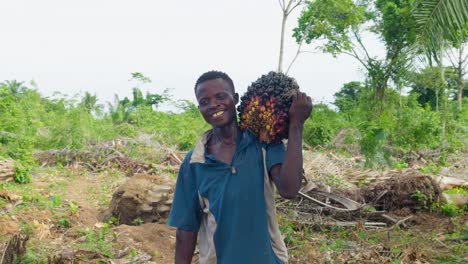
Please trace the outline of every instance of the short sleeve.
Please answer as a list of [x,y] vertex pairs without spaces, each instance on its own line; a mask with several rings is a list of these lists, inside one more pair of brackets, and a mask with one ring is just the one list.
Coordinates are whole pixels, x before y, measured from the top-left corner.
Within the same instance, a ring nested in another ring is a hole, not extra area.
[[274,165],[283,163],[283,162],[285,155],[285,147],[283,143],[271,143],[273,144],[268,144],[266,147],[266,163],[268,171],[270,171],[270,170]]
[[191,154],[190,152],[183,161],[177,179],[171,211],[169,216],[168,225],[182,230],[194,232],[198,232],[201,221],[201,209],[198,196],[198,190],[195,177],[191,174],[189,161]]

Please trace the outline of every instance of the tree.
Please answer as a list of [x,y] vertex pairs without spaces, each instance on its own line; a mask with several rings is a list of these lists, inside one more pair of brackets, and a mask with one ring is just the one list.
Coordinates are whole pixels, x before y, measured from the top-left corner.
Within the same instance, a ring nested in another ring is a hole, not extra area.
[[364,6],[357,5],[351,0],[316,0],[308,2],[306,7],[299,18],[297,27],[293,31],[293,35],[297,43],[305,42],[306,44],[310,44],[314,41],[322,41],[323,44],[318,46],[323,52],[331,53],[334,57],[341,53],[353,52],[351,55],[356,57],[359,61],[360,57],[355,52],[357,47],[352,42],[352,38],[359,31],[358,27],[370,19],[369,14]]
[[[134,107],[142,106],[143,105],[156,108],[162,103],[170,99],[169,90],[165,89],[161,94],[155,93],[151,93],[147,92],[145,98],[139,86],[142,84],[152,83],[151,79],[138,72],[134,72],[136,73],[132,73],[132,78],[129,80],[135,80],[140,83],[138,86],[133,88],[133,99],[130,104]],[[130,100],[126,98],[125,99]]]
[[462,111],[462,105],[463,91],[465,86],[464,81],[464,75],[467,73],[466,68],[468,61],[468,54],[465,54],[466,49],[468,40],[468,22],[463,29],[459,30],[457,35],[455,39],[450,39],[450,43],[451,47],[447,50],[448,57],[451,63],[455,70],[457,77],[457,92],[458,112],[461,113]]
[[12,95],[16,97],[20,97],[22,93],[23,93],[29,89],[25,86],[24,87],[24,82],[19,82],[15,80],[6,80],[5,82],[1,83],[0,84],[0,97],[3,93],[3,95]]
[[83,96],[79,105],[83,107],[89,114],[93,113],[93,112],[97,114],[101,113],[102,107],[102,106],[97,104],[98,99],[96,95],[92,95],[88,92],[85,92],[84,96]]
[[[299,44],[305,41],[308,45],[314,40],[323,52],[329,53],[335,56],[339,54],[347,54],[356,59],[366,70],[369,85],[374,91],[376,99],[382,102],[390,79],[397,85],[401,85],[405,73],[404,69],[408,67],[409,46],[414,39],[414,22],[411,14],[412,0],[376,0],[374,5],[366,0],[355,3],[351,0],[316,0],[310,2],[299,18],[298,25],[294,30],[294,36]],[[370,55],[365,46],[361,37],[362,33],[368,29],[380,36],[386,46],[387,54],[383,60]],[[372,26],[368,27],[371,22]]]
[[389,78],[393,81],[401,95],[401,87],[405,79],[408,75],[407,69],[411,69],[412,53],[410,52],[412,46],[415,41],[416,33],[415,28],[416,25],[413,17],[411,11],[413,7],[413,0],[407,0],[403,1],[395,0],[376,0],[376,7],[380,12],[380,16],[377,22],[377,27],[387,49],[386,60],[388,62],[384,78],[385,78],[383,86],[384,92]]
[[130,123],[135,121],[134,119],[135,113],[139,111],[137,110],[145,108],[145,110],[151,111],[158,107],[162,103],[166,101],[170,100],[169,90],[165,89],[161,94],[155,93],[151,93],[147,92],[145,97],[143,93],[139,87],[143,84],[151,83],[151,79],[138,72],[131,73],[132,77],[129,81],[135,80],[140,84],[132,89],[132,98],[125,97],[121,101],[118,96],[119,95],[115,95],[114,104],[108,104],[109,110],[111,114],[113,121],[117,123],[126,122]]
[[345,83],[342,88],[338,92],[334,94],[335,98],[335,102],[334,103],[338,108],[340,112],[345,112],[354,109],[358,105],[361,92],[364,87],[363,86],[361,82],[353,81],[351,82]]
[[[459,32],[464,32],[464,29],[468,23],[468,1],[464,0],[417,0],[414,7],[413,13],[417,27],[417,40],[416,45],[425,55],[431,64],[432,59],[436,60],[438,66],[440,70],[441,83],[445,84],[445,77],[443,63],[444,51],[449,41],[458,41],[466,37]],[[447,120],[447,97],[445,91],[445,86],[442,90],[443,106],[442,131],[442,140],[445,141],[445,131]]]
[[439,111],[439,104],[440,106],[439,98],[442,91],[442,87],[456,88],[456,77],[454,69],[450,67],[446,67],[444,70],[444,80],[447,82],[444,84],[441,83],[442,79],[440,78],[440,74],[441,70],[436,67],[427,67],[418,72],[413,72],[411,80],[411,89],[410,94],[418,93],[417,102],[422,105],[429,104],[433,110]]

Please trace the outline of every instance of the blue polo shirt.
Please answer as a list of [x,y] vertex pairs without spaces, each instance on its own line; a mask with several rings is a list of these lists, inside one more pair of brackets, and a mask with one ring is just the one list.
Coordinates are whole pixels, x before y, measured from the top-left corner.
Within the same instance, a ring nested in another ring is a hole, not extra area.
[[265,190],[269,180],[265,170],[269,171],[273,166],[283,162],[285,151],[284,144],[260,144],[254,136],[248,131],[238,133],[236,149],[231,165],[216,159],[213,155],[207,154],[206,145],[211,131],[206,132],[196,145],[195,149],[187,154],[181,166],[177,180],[172,207],[168,224],[179,229],[198,233],[200,256],[200,263],[269,263],[283,263],[288,261],[277,248],[286,249],[280,236],[272,234],[272,230],[279,234],[276,218],[276,210],[272,214],[271,203],[274,208],[274,195],[266,195]]

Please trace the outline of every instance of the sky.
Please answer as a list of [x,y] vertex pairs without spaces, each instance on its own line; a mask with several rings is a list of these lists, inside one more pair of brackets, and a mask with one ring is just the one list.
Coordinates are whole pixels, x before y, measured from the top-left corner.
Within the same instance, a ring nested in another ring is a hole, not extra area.
[[[86,91],[96,95],[100,103],[113,102],[115,93],[121,98],[131,95],[132,88],[139,84],[131,80],[131,72],[140,72],[153,81],[140,87],[144,92],[159,93],[168,87],[174,99],[184,99],[196,102],[193,92],[194,81],[204,72],[211,70],[225,71],[233,80],[237,91],[241,96],[250,84],[262,75],[277,69],[282,15],[278,0],[200,0],[196,1],[182,0],[177,1],[135,0],[131,1],[113,0],[18,0],[12,1],[0,0],[0,82],[5,80],[34,81],[39,92],[45,96],[52,96],[56,91],[70,96],[83,95]],[[364,79],[363,71],[354,59],[345,55],[334,58],[330,55],[318,52],[301,54],[290,70],[289,75],[295,78],[302,90],[311,96],[315,102],[333,102],[333,96],[346,82]],[[288,66],[297,50],[297,45],[291,36],[300,12],[299,8],[288,18],[285,39],[284,69]],[[377,39],[368,36],[365,40],[372,55],[382,53],[383,47]],[[304,50],[314,51],[312,45]]]

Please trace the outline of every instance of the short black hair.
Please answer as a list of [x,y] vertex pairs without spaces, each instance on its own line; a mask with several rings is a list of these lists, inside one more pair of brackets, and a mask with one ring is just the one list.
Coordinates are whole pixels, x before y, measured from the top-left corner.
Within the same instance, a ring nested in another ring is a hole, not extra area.
[[199,84],[209,80],[220,79],[221,79],[227,82],[229,85],[234,95],[235,93],[235,88],[232,79],[226,73],[219,71],[212,70],[204,73],[198,78],[195,84],[194,90],[196,93],[197,87]]

